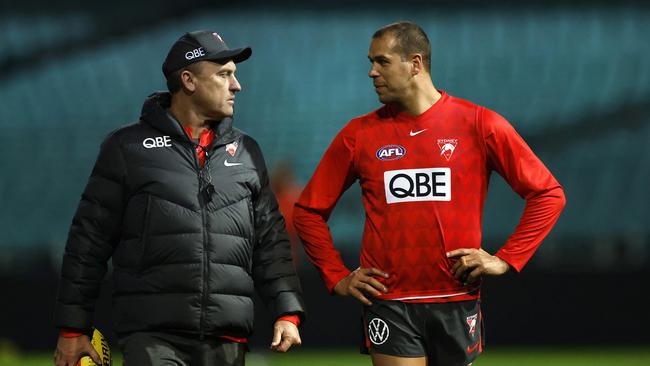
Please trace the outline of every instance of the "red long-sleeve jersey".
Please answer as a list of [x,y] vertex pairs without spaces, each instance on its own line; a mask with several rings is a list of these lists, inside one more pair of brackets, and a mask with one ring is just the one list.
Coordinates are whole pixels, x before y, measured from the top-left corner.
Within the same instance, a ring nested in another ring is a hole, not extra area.
[[480,283],[464,284],[451,274],[453,259],[446,258],[446,252],[460,248],[480,248],[482,213],[491,171],[497,171],[527,203],[516,230],[496,254],[518,272],[522,269],[557,220],[565,202],[563,189],[550,172],[505,119],[493,111],[442,92],[441,98],[423,114],[414,117],[388,106],[352,120],[335,137],[294,208],[294,224],[310,259],[319,270],[330,292],[338,282],[350,273],[335,248],[326,222],[342,193],[357,179],[360,183],[366,216],[360,261],[361,267],[376,267],[388,273],[389,279],[377,279],[388,287],[389,292],[379,297],[383,299],[438,302],[470,300],[478,297]]

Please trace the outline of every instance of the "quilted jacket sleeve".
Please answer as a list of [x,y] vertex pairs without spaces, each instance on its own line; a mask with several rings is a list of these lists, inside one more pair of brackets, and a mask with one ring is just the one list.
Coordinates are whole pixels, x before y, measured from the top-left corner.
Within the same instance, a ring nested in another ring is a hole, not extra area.
[[116,134],[110,134],[102,144],[99,155],[83,193],[70,228],[64,254],[55,307],[54,322],[56,327],[72,329],[88,329],[92,326],[95,303],[100,290],[100,285],[107,269],[107,261],[111,256],[119,238],[124,204],[124,191],[125,161]]
[[271,316],[275,319],[284,315],[294,314],[299,316],[301,321],[304,321],[304,303],[300,283],[293,264],[290,244],[285,226],[285,221],[281,214],[275,197],[270,187],[267,169],[259,146],[251,140],[251,153],[258,172],[260,187],[254,199],[255,235],[256,241],[253,254],[253,276],[257,292],[269,309]]

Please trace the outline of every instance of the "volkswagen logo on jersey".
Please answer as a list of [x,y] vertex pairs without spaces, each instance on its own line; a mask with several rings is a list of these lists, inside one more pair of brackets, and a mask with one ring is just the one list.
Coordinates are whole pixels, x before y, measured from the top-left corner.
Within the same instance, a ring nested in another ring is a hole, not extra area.
[[380,345],[386,342],[389,336],[389,329],[387,324],[382,320],[378,318],[373,318],[370,322],[368,328],[368,336],[371,342],[376,345]]
[[376,157],[381,160],[396,160],[402,158],[406,154],[406,150],[402,146],[398,145],[387,145],[378,149],[376,153]]
[[422,169],[411,169],[384,171],[384,180],[386,200],[388,204],[405,202],[422,201],[451,201],[451,168],[426,168]]

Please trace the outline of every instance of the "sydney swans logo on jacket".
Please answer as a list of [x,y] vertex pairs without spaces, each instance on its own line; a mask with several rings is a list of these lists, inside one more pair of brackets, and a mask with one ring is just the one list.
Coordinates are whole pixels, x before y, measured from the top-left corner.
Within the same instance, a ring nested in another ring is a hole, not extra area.
[[238,146],[237,140],[233,142],[226,145],[226,150],[230,155],[234,157],[236,153]]
[[[226,145],[226,150],[233,158],[236,154],[236,152],[238,147],[238,143],[235,141]],[[242,165],[242,163],[230,162],[226,159],[224,160],[224,164],[226,167],[237,166]]]
[[153,137],[145,138],[142,143],[145,148],[149,149],[153,148],[166,147],[170,147],[172,146],[171,141],[171,137],[169,136],[159,136],[157,137]]

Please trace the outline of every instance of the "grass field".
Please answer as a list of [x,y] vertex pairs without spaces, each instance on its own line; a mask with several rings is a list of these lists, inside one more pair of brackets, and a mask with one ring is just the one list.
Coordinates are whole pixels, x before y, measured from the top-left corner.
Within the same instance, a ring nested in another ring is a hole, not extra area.
[[[487,351],[475,362],[473,366],[641,366],[650,366],[650,347],[640,348],[613,348],[601,347],[599,348],[507,348],[491,349]],[[369,357],[357,354],[352,350],[328,350],[298,349],[288,354],[275,354],[268,352],[254,352],[249,354],[247,358],[247,366],[353,366],[370,365]],[[9,353],[0,353],[0,366],[29,366],[52,365],[51,356],[47,354],[24,356],[13,352]],[[114,358],[114,366],[120,366],[121,362],[119,356]]]

